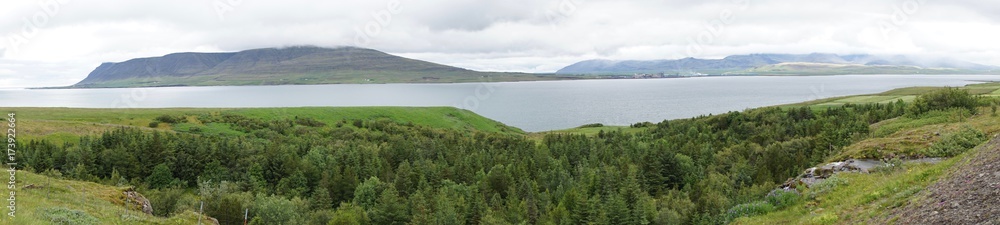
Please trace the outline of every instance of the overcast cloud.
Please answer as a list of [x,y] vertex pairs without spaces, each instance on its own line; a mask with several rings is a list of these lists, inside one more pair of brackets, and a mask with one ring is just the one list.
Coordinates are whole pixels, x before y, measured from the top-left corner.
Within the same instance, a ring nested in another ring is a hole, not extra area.
[[761,53],[801,53],[822,52],[844,54],[856,53],[943,56],[984,64],[1000,65],[1000,12],[1000,4],[991,1],[881,0],[809,1],[747,0],[694,1],[538,0],[477,1],[473,0],[357,0],[316,1],[204,0],[141,1],[28,0],[0,2],[0,87],[64,86],[76,83],[102,62],[118,62],[138,57],[158,56],[175,52],[215,52],[298,45],[312,45],[329,47],[358,45],[408,57],[472,69],[494,71],[551,72],[577,61],[589,59],[667,59],[687,57],[718,58],[734,54]]

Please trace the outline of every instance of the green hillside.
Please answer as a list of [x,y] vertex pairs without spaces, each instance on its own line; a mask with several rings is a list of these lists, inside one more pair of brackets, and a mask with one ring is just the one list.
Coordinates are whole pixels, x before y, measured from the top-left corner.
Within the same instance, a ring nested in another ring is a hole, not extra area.
[[[25,171],[17,171],[16,176],[19,187],[16,191],[16,206],[15,217],[9,217],[8,212],[5,208],[5,215],[0,218],[0,224],[57,224],[90,225],[115,224],[144,224],[183,225],[197,224],[198,216],[193,209],[167,218],[150,215],[141,211],[140,205],[132,201],[137,198],[128,198],[125,193],[130,188],[125,186],[117,187],[90,182],[67,180],[57,173],[51,173],[47,176]],[[7,199],[7,191],[3,198]]]

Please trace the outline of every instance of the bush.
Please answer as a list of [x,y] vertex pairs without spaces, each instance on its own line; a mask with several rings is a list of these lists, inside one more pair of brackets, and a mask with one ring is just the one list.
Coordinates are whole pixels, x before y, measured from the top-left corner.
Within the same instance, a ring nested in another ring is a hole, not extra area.
[[163,115],[156,117],[155,120],[161,122],[166,123],[173,124],[184,121],[186,119],[182,116],[178,116]]
[[586,124],[578,127],[579,128],[592,128],[603,127],[605,126],[601,123],[594,123],[590,124]]
[[757,201],[749,203],[741,204],[734,206],[727,211],[724,216],[727,223],[732,221],[740,217],[746,217],[766,214],[775,210],[775,206],[771,204],[766,201]]
[[151,128],[156,128],[158,127],[160,122],[156,121],[152,121],[154,122],[151,122],[147,125]]
[[74,210],[61,207],[54,208],[49,208],[44,210],[43,214],[45,218],[49,219],[50,222],[54,224],[65,225],[81,225],[98,224],[99,221],[94,217],[82,211]]
[[304,117],[296,117],[294,121],[295,123],[303,126],[314,127],[321,127],[327,125],[324,123],[319,121],[312,118]]
[[810,186],[809,191],[807,197],[810,199],[814,199],[819,196],[833,191],[838,187],[843,186],[848,184],[847,180],[843,179],[836,175],[835,175],[816,183]]
[[272,195],[270,196],[258,193],[254,201],[251,210],[251,214],[255,215],[251,224],[302,224],[304,221],[303,212],[307,212],[308,204],[297,198],[290,200],[281,196]]
[[153,208],[153,214],[157,216],[166,217],[173,216],[177,210],[179,203],[181,203],[184,196],[184,190],[179,188],[164,188],[166,189],[154,190],[145,190],[144,192],[150,203]]
[[930,111],[941,110],[952,108],[963,108],[974,114],[977,110],[975,108],[981,104],[979,100],[976,96],[971,95],[968,91],[955,88],[946,88],[933,91],[918,96],[914,102],[907,109],[907,113],[913,116],[922,114]]
[[656,125],[650,122],[639,122],[641,123],[636,123],[631,125],[630,127],[635,128],[652,127]]
[[801,199],[801,195],[794,190],[789,190],[777,189],[770,192],[765,198],[766,201],[775,207],[775,209],[782,209],[787,207],[798,203]]
[[958,155],[986,141],[987,140],[986,135],[979,131],[970,127],[964,127],[959,131],[948,134],[941,138],[941,140],[931,145],[927,150],[928,156],[935,157],[950,157]]
[[882,165],[877,166],[871,169],[870,172],[875,173],[889,173],[901,170],[905,169],[904,168],[903,162],[901,159],[897,158],[891,158],[889,159],[883,159],[882,161]]

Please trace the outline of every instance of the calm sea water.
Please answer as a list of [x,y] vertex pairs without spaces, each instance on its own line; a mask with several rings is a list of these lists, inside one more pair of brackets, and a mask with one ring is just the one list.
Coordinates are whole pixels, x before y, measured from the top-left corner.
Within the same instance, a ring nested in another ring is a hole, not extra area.
[[686,118],[701,115],[839,96],[874,93],[901,87],[918,86],[957,86],[984,81],[1000,81],[1000,75],[846,75],[841,76],[773,77],[711,77],[668,79],[626,80],[592,80],[492,83],[434,84],[351,84],[329,85],[205,87],[181,87],[102,89],[62,89],[46,90],[8,89],[0,91],[3,106],[20,107],[150,108],[173,107],[282,107],[307,106],[450,106],[468,109],[495,120],[530,131],[540,131],[569,128],[589,123],[602,123],[610,125],[624,125],[645,121],[657,122],[666,119]]

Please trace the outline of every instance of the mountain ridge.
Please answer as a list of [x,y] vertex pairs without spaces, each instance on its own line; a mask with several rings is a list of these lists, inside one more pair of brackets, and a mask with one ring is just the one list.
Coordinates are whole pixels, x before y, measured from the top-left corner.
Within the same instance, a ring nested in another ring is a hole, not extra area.
[[555,74],[617,74],[640,73],[666,73],[689,74],[701,73],[724,74],[737,74],[741,73],[752,74],[758,74],[762,72],[766,74],[771,71],[752,71],[754,68],[785,63],[816,63],[873,66],[914,66],[924,70],[946,72],[950,71],[961,72],[984,72],[998,68],[996,67],[945,58],[923,58],[900,55],[883,56],[866,54],[853,54],[841,55],[828,53],[790,54],[761,53],[757,54],[731,55],[720,59],[701,59],[689,57],[678,59],[636,60],[616,60],[598,59],[586,60],[575,63],[558,70]]
[[406,58],[371,49],[352,47],[329,48],[309,46],[293,46],[295,47],[251,49],[237,52],[206,53],[186,52],[169,54],[157,57],[136,58],[121,62],[111,62],[103,63],[95,69],[84,79],[71,87],[80,88],[166,86],[268,85],[289,84],[379,83],[419,83],[542,80],[557,79],[556,77],[522,73],[481,72],[414,59]]

